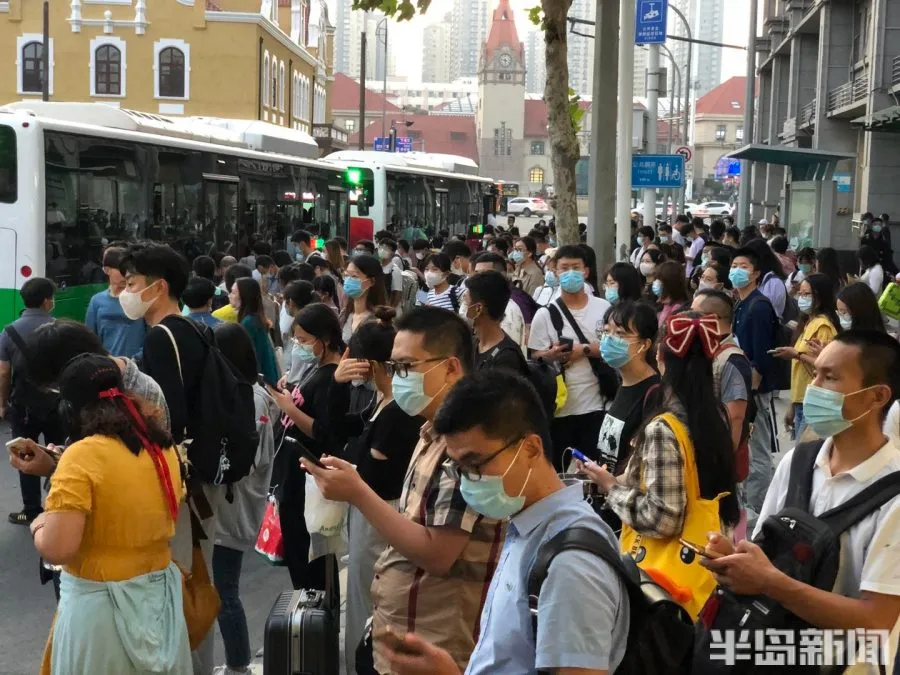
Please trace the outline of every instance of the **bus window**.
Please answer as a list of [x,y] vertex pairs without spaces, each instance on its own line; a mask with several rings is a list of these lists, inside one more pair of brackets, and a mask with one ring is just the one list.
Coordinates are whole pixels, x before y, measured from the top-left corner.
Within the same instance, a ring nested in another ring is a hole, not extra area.
[[0,203],[14,203],[17,199],[17,147],[15,131],[10,126],[0,126]]

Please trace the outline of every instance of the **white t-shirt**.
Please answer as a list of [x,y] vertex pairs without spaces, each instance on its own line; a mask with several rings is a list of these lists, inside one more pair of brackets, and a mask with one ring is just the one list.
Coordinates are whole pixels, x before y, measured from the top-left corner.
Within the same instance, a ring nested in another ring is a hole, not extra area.
[[382,269],[386,277],[390,274],[390,287],[386,289],[389,295],[394,292],[401,292],[403,280],[402,271],[402,267],[400,267],[392,261],[388,264],[383,266]]
[[516,302],[511,299],[507,305],[501,325],[501,329],[521,347],[525,353],[526,344],[525,337],[525,323],[521,310]]
[[[566,369],[567,400],[565,406],[556,413],[557,417],[586,414],[604,409],[604,401],[600,393],[597,379],[587,359],[581,358]],[[572,315],[587,340],[591,343],[598,343],[604,326],[604,318],[611,304],[605,300],[586,293],[588,303],[580,309],[570,309]],[[553,325],[549,311],[545,306],[537,311],[531,325],[528,347],[534,350],[541,351],[547,350],[558,341],[558,334]],[[562,336],[574,339],[576,350],[580,341],[563,314],[563,325]]]
[[[847,597],[858,598],[862,590],[900,597],[900,497],[896,497],[852,527],[841,536],[841,561],[834,592]],[[889,440],[870,458],[848,471],[832,477],[829,466],[832,441],[829,437],[819,451],[814,468],[810,506],[810,513],[816,516],[845,502],[882,477],[900,469],[900,448]],[[758,534],[764,521],[781,510],[785,502],[793,450],[790,450],[778,465],[761,510],[753,536]]]
[[532,296],[535,301],[539,306],[544,307],[559,297],[561,292],[558,286],[556,287],[552,287],[545,284],[537,288],[534,292]]
[[884,283],[884,272],[882,267],[879,263],[864,272],[860,277],[860,281],[868,285],[871,289],[877,298],[880,297]]
[[900,400],[896,400],[891,406],[883,424],[883,431],[895,446],[900,447]]

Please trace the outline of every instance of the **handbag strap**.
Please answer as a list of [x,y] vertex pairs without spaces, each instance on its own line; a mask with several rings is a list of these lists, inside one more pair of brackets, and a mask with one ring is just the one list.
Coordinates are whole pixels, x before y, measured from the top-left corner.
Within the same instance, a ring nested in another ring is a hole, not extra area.
[[169,328],[164,324],[160,322],[158,326],[163,329],[169,338],[173,348],[178,366],[179,376],[182,382],[182,386],[184,383],[183,374],[178,346],[173,334]]
[[656,419],[661,419],[672,431],[675,435],[684,464],[684,482],[688,500],[688,504],[695,502],[699,499],[699,479],[695,459],[693,445],[685,425],[672,413],[663,413]]

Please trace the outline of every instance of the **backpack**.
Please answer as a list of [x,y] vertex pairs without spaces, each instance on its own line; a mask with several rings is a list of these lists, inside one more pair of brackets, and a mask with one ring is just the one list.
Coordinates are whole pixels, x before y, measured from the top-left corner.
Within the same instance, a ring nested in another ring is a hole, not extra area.
[[[809,511],[815,462],[824,441],[820,439],[797,444],[792,458],[784,508],[763,522],[760,534],[755,540],[775,567],[792,578],[821,590],[832,591],[836,582],[841,556],[841,534],[900,494],[900,470],[880,479],[847,501],[815,517]],[[770,670],[740,659],[735,665],[726,665],[721,655],[725,630],[756,635],[755,652],[780,652],[776,644],[802,645],[800,632],[814,627],[765,595],[751,596],[737,594],[726,588],[718,587],[699,616],[694,653],[694,673],[702,675],[766,673]],[[790,672],[819,673],[818,665],[807,668],[792,666]],[[781,666],[772,672],[782,673],[785,667]],[[764,635],[766,641],[760,645],[759,638]],[[785,635],[785,631],[793,632],[793,636]]]
[[531,324],[537,311],[540,307],[533,297],[516,285],[511,285],[511,298],[518,306],[522,314],[524,322],[526,326]]
[[552,419],[556,410],[557,386],[557,371],[545,361],[539,360],[526,359],[519,348],[505,347],[495,347],[490,355],[493,360],[501,351],[515,351],[520,361],[520,373],[529,380],[536,391],[547,415],[548,419]]
[[[200,375],[198,394],[188,401],[189,413],[185,438],[190,440],[187,449],[191,475],[203,483],[217,485],[224,484],[231,485],[249,474],[254,462],[258,446],[254,396],[252,384],[244,380],[236,368],[218,349],[212,331],[191,321],[186,320],[207,347]],[[178,346],[169,328],[160,322],[171,341],[178,364],[179,374],[183,376]]]
[[417,275],[413,271],[405,270],[402,274],[403,281],[402,285],[400,301],[398,307],[398,314],[402,316],[416,306],[417,294],[419,287],[419,283]]
[[9,399],[11,407],[26,420],[39,424],[56,414],[59,402],[59,395],[37,387],[28,376],[28,363],[33,360],[22,337],[11,323],[6,328],[6,333],[16,348],[10,351],[12,381]]
[[[619,385],[618,375],[614,369],[601,359],[587,358],[589,364],[598,382],[601,395],[610,402],[614,398]],[[577,322],[560,298],[547,305],[553,327],[557,332],[559,338],[563,338],[563,315],[573,330],[580,344],[585,345],[590,344]]]
[[[743,482],[749,474],[749,426],[755,420],[756,410],[752,394],[748,388],[747,409],[745,416],[748,428],[742,431],[741,440],[735,454],[735,477],[737,482]],[[720,389],[721,373],[731,356],[739,356],[748,362],[746,367],[750,368],[749,361],[744,353],[731,338],[720,344],[713,357],[713,376],[716,397],[720,396]]]
[[454,313],[458,314],[459,312],[460,306],[458,289],[459,287],[455,285],[449,287],[449,296],[453,309]]
[[613,568],[624,584],[629,601],[630,617],[626,650],[622,661],[615,670],[616,675],[648,675],[652,674],[681,675],[688,672],[693,638],[693,625],[687,612],[644,572],[636,564],[630,556],[620,554],[601,533],[586,527],[571,527],[560,532],[540,547],[528,578],[527,587],[534,639],[537,639],[538,606],[541,587],[556,555],[566,550],[583,550],[598,556]]
[[[770,300],[765,296],[761,294],[751,302],[747,311],[748,317],[751,313],[756,304],[763,301],[770,306],[772,318],[772,338],[771,349],[792,345],[792,330],[780,322]],[[772,389],[777,391],[791,389],[791,360],[770,358],[773,363],[772,368],[772,378],[769,383]]]

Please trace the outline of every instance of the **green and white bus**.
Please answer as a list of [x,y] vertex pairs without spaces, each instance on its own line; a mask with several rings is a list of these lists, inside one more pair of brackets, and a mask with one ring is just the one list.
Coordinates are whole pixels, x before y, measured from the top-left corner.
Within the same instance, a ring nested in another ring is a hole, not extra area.
[[[101,104],[23,102],[0,108],[0,328],[15,319],[23,308],[18,290],[30,277],[45,276],[57,282],[56,315],[83,320],[88,299],[105,285],[100,256],[109,243],[148,240],[166,242],[190,259],[217,249],[239,257],[245,255],[249,240],[261,239],[271,242],[274,249],[285,248],[293,230],[317,229],[320,237],[349,236],[349,198],[342,167],[305,156],[319,152],[313,140],[298,142],[262,123],[241,122],[256,126],[251,133],[234,130],[235,125],[194,118],[179,119],[120,109]],[[286,148],[278,153],[254,148]]]

